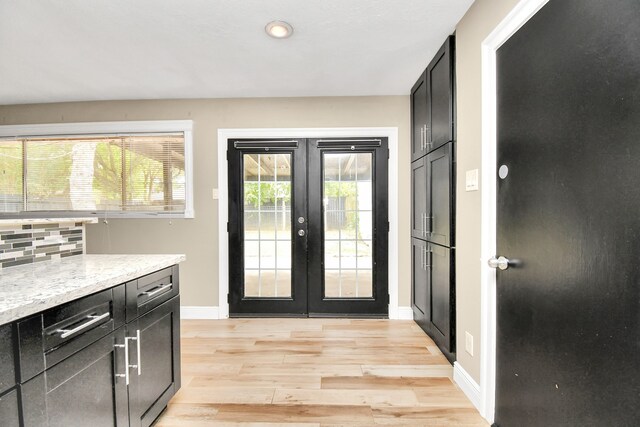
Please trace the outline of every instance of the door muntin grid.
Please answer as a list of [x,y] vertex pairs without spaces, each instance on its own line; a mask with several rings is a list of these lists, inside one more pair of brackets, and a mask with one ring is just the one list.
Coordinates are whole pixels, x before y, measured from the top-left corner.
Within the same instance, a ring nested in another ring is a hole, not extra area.
[[292,298],[292,221],[291,217],[292,183],[292,155],[288,153],[260,154],[255,153],[245,153],[243,157],[243,225],[244,271],[243,294],[245,298]]
[[374,189],[372,177],[373,167],[373,154],[369,152],[346,153],[324,152],[322,164],[322,201],[324,232],[323,240],[324,262],[324,298],[367,299],[373,298],[373,211]]

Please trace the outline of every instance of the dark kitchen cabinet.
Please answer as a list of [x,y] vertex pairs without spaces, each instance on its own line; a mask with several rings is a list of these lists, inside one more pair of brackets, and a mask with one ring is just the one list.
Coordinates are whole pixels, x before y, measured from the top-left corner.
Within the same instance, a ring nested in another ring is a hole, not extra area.
[[81,427],[85,426],[100,427],[127,426],[128,422],[127,407],[128,403],[126,379],[123,374],[126,370],[124,348],[119,346],[124,346],[124,328],[120,328],[81,350],[26,382],[22,386],[22,402],[25,427]]
[[423,240],[414,238],[412,241],[412,281],[413,285],[412,294],[412,308],[415,322],[419,324],[423,330],[428,328],[428,324],[430,317],[430,303],[429,275],[427,262],[428,252],[428,243]]
[[415,321],[434,341],[452,363],[455,359],[455,256],[455,102],[454,37],[450,36],[446,41],[414,86],[411,93],[412,127],[412,305]]
[[2,367],[0,370],[0,396],[9,389],[15,386],[16,382],[15,355],[15,336],[12,324],[7,324],[0,326],[0,366]]
[[426,192],[427,240],[443,246],[453,246],[454,218],[454,201],[453,196],[455,189],[454,183],[455,179],[454,174],[455,165],[453,161],[453,147],[451,142],[428,154],[426,161]]
[[426,108],[429,114],[427,128],[427,139],[428,151],[434,150],[446,143],[454,140],[454,112],[454,45],[454,36],[450,36],[443,45],[430,63],[426,71],[426,79],[428,87],[427,104]]
[[4,427],[20,427],[19,401],[18,400],[19,389],[17,388],[0,395],[0,424]]
[[171,397],[175,394],[180,387],[180,351],[179,340],[180,310],[179,295],[151,310],[139,318],[127,324],[127,336],[134,337],[135,345],[135,363],[136,367],[132,373],[129,393],[130,399],[130,427],[141,427],[149,427],[166,406]]
[[0,425],[29,427],[120,426],[134,427],[151,425],[180,387],[180,350],[179,281],[178,266],[173,266],[106,290],[82,298],[0,327],[0,361],[3,367],[0,374]]
[[412,163],[412,179],[411,183],[412,199],[412,237],[422,239],[427,239],[428,222],[427,193],[425,190],[427,185],[427,157],[423,158]]
[[453,267],[454,249],[441,246],[429,242],[427,255],[429,287],[431,292],[430,303],[429,333],[431,337],[446,357],[453,363],[455,357],[455,294],[454,277],[455,271]]
[[423,73],[415,84],[411,91],[411,104],[412,148],[412,161],[419,159],[427,153],[427,130],[429,117],[427,97],[427,88],[426,73]]

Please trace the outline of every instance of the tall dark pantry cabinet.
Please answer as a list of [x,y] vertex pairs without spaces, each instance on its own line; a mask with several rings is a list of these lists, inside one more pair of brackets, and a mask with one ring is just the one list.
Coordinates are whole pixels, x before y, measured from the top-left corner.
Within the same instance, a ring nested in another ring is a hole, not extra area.
[[411,93],[412,140],[412,306],[415,321],[434,341],[452,364],[455,359],[455,238],[454,232],[455,194],[455,79],[454,63],[455,38],[450,35],[414,86]]

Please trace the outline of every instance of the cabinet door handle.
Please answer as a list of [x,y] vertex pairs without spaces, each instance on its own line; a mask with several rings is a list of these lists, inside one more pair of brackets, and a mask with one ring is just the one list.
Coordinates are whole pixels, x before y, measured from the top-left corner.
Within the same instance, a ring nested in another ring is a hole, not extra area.
[[431,269],[431,254],[432,252],[430,247],[430,243],[427,243],[427,247],[425,250],[425,270],[430,269]]
[[125,352],[125,370],[124,374],[116,374],[117,377],[124,377],[125,379],[125,383],[128,387],[130,383],[129,366],[129,354],[128,337],[125,337],[124,344],[116,344],[115,347],[122,348],[124,348]]
[[85,317],[90,320],[80,325],[75,328],[69,330],[63,329],[56,330],[57,333],[60,333],[60,338],[65,338],[78,332],[110,316],[110,312],[107,312],[97,316],[96,315],[92,315]]
[[424,150],[424,146],[425,140],[422,126],[420,129],[420,149],[421,151]]
[[141,373],[142,360],[141,349],[141,336],[139,328],[136,332],[136,342],[137,348],[138,362],[137,366],[138,370],[138,374],[140,377]]
[[161,293],[168,291],[172,288],[172,283],[169,283],[165,285],[161,285],[157,287],[152,291],[146,291],[141,293],[141,295],[146,295],[150,297],[152,297]]
[[432,138],[431,133],[432,135],[431,128],[429,125],[425,125],[425,145],[429,147],[430,146],[432,146]]
[[[126,342],[126,338],[125,340],[125,344],[114,344],[115,349],[116,348],[124,348],[125,350],[125,367],[128,366],[128,352]],[[115,376],[121,378],[125,378],[125,382],[127,386],[129,384],[128,377],[128,370],[129,369],[125,368],[125,373],[121,374],[117,374],[117,365],[116,368],[116,372]],[[117,358],[116,356],[116,360],[117,362]]]
[[[125,337],[126,351],[125,355],[127,356],[126,364],[127,366],[127,375],[130,367],[138,370],[138,375],[141,375],[141,367],[140,369],[141,364],[140,343],[140,331],[137,329],[135,337]],[[137,351],[137,364],[128,364],[128,341],[132,341],[136,341]]]

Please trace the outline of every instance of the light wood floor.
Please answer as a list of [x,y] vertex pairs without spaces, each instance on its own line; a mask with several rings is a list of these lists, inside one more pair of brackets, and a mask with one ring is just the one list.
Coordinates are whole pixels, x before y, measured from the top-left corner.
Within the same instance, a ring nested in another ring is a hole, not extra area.
[[364,426],[387,425],[420,426],[488,426],[474,407],[452,380],[452,368],[428,336],[412,321],[325,319],[232,319],[208,321],[182,321],[182,387],[158,421],[157,427],[232,426]]

